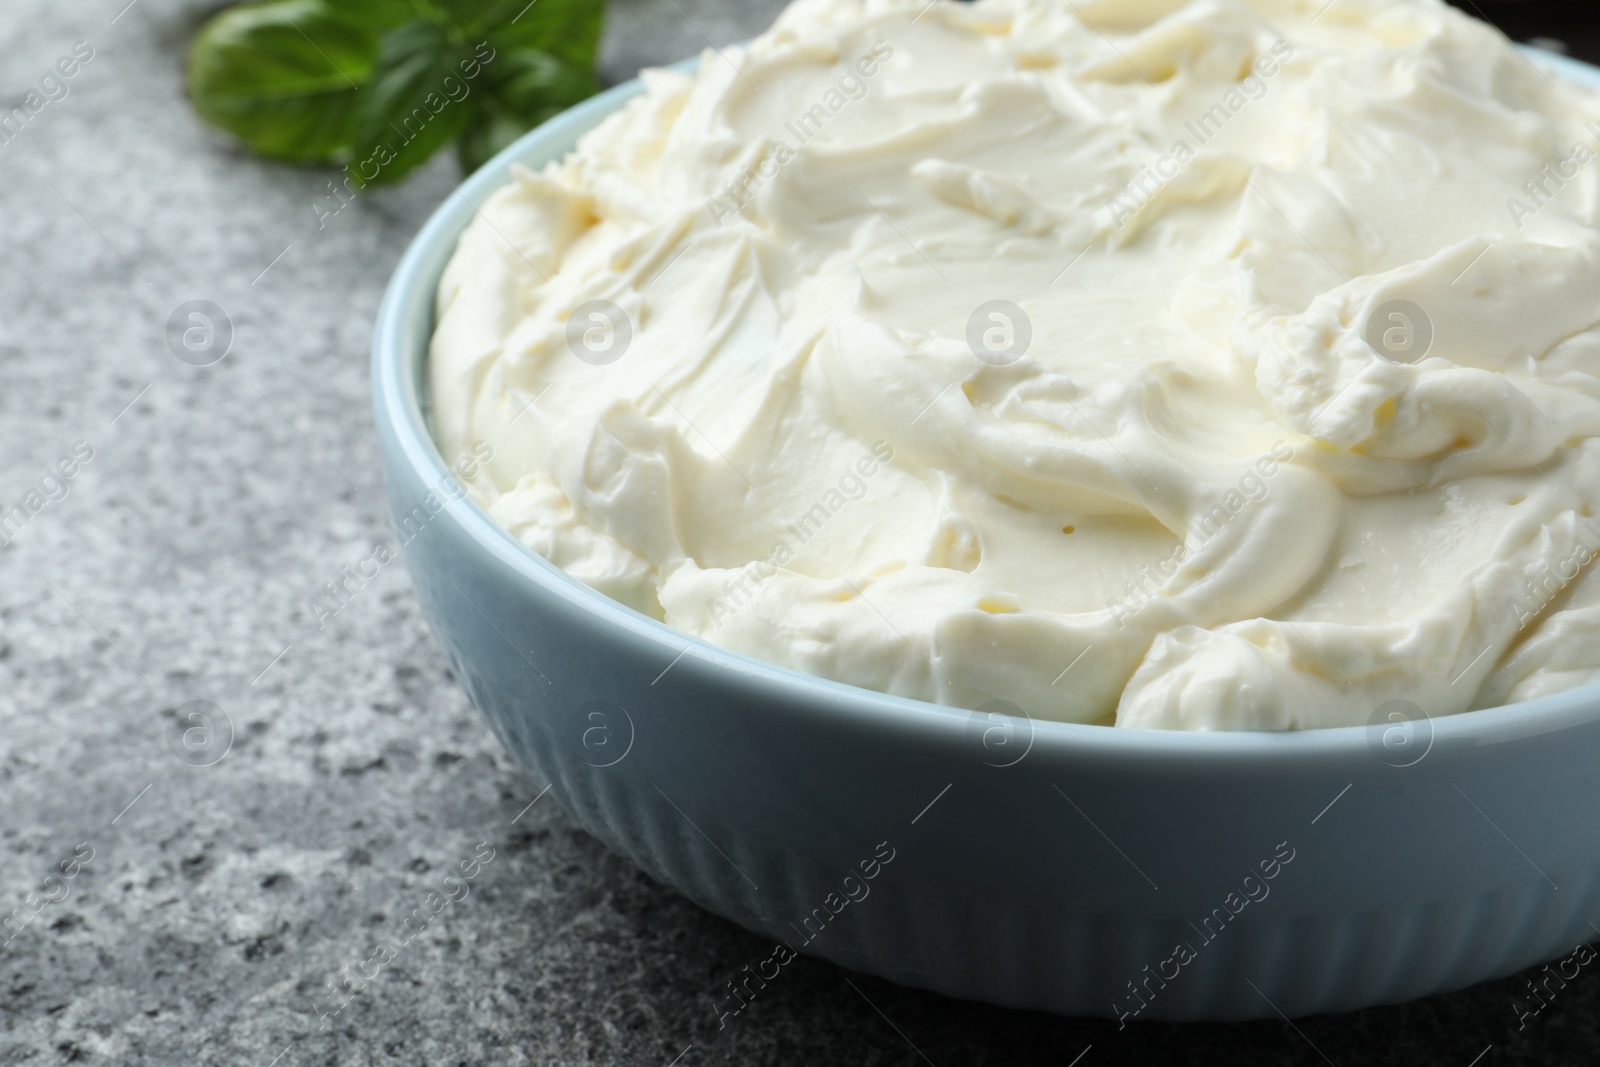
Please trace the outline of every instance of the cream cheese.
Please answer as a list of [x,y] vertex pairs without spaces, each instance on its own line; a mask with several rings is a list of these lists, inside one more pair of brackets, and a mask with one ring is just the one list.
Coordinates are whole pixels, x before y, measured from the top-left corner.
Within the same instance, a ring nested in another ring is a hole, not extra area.
[[1600,99],[1538,67],[1490,28],[1432,0],[798,0],[750,46],[706,52],[697,74],[646,71],[646,91],[539,173],[518,166],[465,232],[441,282],[430,370],[434,428],[446,460],[492,446],[471,491],[522,542],[594,589],[710,643],[858,686],[969,708],[1004,700],[1035,717],[1149,728],[1278,730],[1366,723],[1396,699],[1440,716],[1600,681],[1600,584],[1587,566],[1600,548],[1600,166]]

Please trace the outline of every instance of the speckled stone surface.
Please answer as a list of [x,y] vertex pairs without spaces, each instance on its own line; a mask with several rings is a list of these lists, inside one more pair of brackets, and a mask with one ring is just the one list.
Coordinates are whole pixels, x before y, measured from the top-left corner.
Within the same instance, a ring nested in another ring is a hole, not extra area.
[[[8,108],[79,40],[95,55],[0,153],[0,510],[22,501],[28,516],[0,550],[0,919],[0,1063],[307,1065],[426,1064],[1200,1064],[1574,1064],[1595,1062],[1600,983],[1587,969],[1519,1030],[1515,978],[1408,1006],[1290,1024],[1117,1027],[961,1004],[801,960],[722,1030],[716,1015],[722,982],[771,947],[662,889],[589,838],[504,757],[459,690],[424,625],[402,566],[387,567],[320,628],[306,601],[386,535],[367,398],[367,343],[381,291],[406,242],[456,179],[451,159],[317,223],[329,175],[258,162],[192,119],[182,94],[181,52],[207,5],[172,0],[8,0],[0,9],[0,98]],[[615,0],[603,64],[609,78],[751,35],[771,20],[776,1]],[[189,300],[212,300],[232,319],[232,350],[210,367],[178,361],[165,340],[169,315]],[[353,991],[338,980],[383,947],[394,953]],[[431,897],[465,861],[473,875],[461,900]]]

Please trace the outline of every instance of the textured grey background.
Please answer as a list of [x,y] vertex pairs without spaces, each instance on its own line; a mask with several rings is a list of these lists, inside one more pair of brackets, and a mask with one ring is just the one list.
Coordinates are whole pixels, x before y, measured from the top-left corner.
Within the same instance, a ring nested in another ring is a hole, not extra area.
[[[36,1064],[659,1064],[1074,1064],[1574,1064],[1592,1061],[1600,982],[1586,972],[1519,1032],[1513,979],[1407,1006],[1289,1024],[1116,1027],[960,1004],[802,960],[720,1032],[714,1010],[723,981],[771,948],[657,886],[580,831],[529,777],[510,766],[459,690],[419,616],[403,567],[390,566],[320,630],[305,603],[386,535],[367,400],[367,343],[382,287],[409,238],[450,188],[454,162],[442,157],[402,186],[364,199],[317,227],[314,209],[329,175],[259,162],[194,121],[182,96],[181,52],[207,6],[176,0],[7,0],[0,10],[0,99],[9,107],[75,40],[91,41],[97,56],[0,154],[0,507],[19,501],[81,439],[95,451],[64,499],[46,506],[0,554],[0,919],[15,909],[30,921],[0,949],[0,1062]],[[756,33],[779,6],[692,0],[615,0],[603,64],[614,81],[637,69]],[[465,900],[448,908],[335,1017],[329,986],[341,965],[358,961],[482,842],[495,851]],[[163,342],[168,314],[191,298],[223,305],[237,331],[230,355],[210,368],[179,363]],[[211,767],[179,760],[178,706],[198,699],[221,707]],[[94,858],[65,884],[44,879],[83,842]],[[40,887],[60,899],[31,914]]]

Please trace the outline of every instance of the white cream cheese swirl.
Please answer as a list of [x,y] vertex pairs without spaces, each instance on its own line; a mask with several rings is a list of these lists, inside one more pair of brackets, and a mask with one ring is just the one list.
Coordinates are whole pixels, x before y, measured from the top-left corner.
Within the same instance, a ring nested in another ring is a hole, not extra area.
[[1600,99],[1532,63],[1491,29],[1433,0],[800,0],[750,46],[706,52],[697,74],[646,72],[647,90],[540,173],[519,167],[466,231],[440,285],[430,378],[435,433],[447,459],[492,446],[472,491],[527,546],[602,593],[714,644],[847,683],[963,707],[1004,700],[1037,717],[1148,728],[1277,730],[1364,723],[1397,698],[1440,716],[1600,681],[1600,586],[1588,565],[1600,547]]

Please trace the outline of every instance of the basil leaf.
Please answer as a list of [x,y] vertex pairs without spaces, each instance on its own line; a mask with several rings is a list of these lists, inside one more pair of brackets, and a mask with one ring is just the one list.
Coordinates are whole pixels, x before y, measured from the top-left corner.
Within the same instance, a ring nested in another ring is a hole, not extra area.
[[268,0],[227,9],[205,25],[188,52],[188,91],[196,110],[205,120],[232,133],[263,156],[299,162],[331,162],[349,142],[359,85],[369,78],[378,43],[375,35],[335,13],[324,0]]
[[[524,0],[502,0],[492,5],[495,21],[488,24],[487,40],[499,52],[540,51],[579,71],[589,72],[594,69],[604,17],[604,4],[593,0],[536,0],[531,6]],[[448,6],[475,6],[468,0],[441,0]]]
[[592,95],[600,88],[593,75],[586,70],[571,66],[543,51],[527,50],[505,54],[500,65],[492,70],[490,87],[496,102],[512,114],[520,117],[533,126]]
[[501,151],[517,140],[528,128],[524,123],[491,104],[487,104],[477,109],[456,144],[457,161],[463,174],[469,174],[480,168]]
[[593,94],[599,87],[593,75],[567,65],[544,52],[528,51],[519,53],[501,53],[487,69],[489,83],[476,115],[458,144],[458,159],[464,173],[471,173],[526,132]]
[[354,26],[365,27],[374,34],[400,25],[417,17],[433,6],[426,0],[343,0],[323,0],[334,16]]
[[383,34],[371,82],[361,93],[357,125],[352,138],[351,176],[358,186],[385,184],[398,180],[456,137],[465,128],[472,114],[468,101],[473,89],[464,77],[464,70],[475,69],[470,51],[452,43],[450,30],[445,24],[431,19],[415,19]]
[[473,169],[531,128],[600,88],[592,73],[603,17],[602,0],[251,0],[221,12],[204,26],[188,53],[189,93],[202,118],[231,132],[260,154],[295,162],[346,163],[354,185],[363,186],[397,181],[455,137],[463,168]]
[[604,5],[582,0],[513,0],[495,5],[490,17],[501,20],[490,29],[486,37],[497,57],[487,66],[487,95],[456,148],[462,171],[472,172],[529,130],[595,93],[601,87],[592,72],[603,22]]

